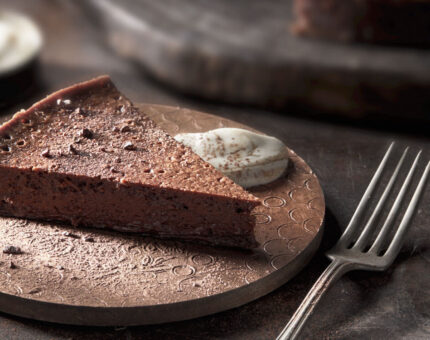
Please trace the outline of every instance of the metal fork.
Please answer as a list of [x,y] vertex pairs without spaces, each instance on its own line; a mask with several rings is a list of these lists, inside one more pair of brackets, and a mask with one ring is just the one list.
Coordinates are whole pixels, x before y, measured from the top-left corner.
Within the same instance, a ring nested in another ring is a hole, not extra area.
[[381,271],[385,270],[391,265],[398,254],[402,245],[405,234],[421,197],[430,169],[430,160],[427,164],[401,221],[391,240],[389,238],[390,231],[399,212],[422,152],[418,152],[395,200],[375,240],[372,242],[371,237],[379,224],[378,219],[392,190],[409,148],[405,149],[387,185],[371,215],[360,234],[358,235],[358,229],[362,225],[367,206],[380,180],[384,169],[395,144],[391,143],[358,205],[346,229],[334,247],[330,250],[326,254],[332,261],[316,282],[286,326],[276,340],[296,339],[305,322],[312,313],[317,303],[330,286],[345,273],[354,270],[366,270]]

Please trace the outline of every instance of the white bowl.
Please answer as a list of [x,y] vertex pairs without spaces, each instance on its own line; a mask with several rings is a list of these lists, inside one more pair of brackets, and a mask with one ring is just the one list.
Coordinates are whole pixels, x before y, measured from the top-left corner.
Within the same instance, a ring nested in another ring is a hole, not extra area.
[[1,10],[0,13],[0,77],[9,74],[22,68],[35,59],[40,52],[42,46],[43,40],[41,32],[36,24],[29,18],[17,12]]

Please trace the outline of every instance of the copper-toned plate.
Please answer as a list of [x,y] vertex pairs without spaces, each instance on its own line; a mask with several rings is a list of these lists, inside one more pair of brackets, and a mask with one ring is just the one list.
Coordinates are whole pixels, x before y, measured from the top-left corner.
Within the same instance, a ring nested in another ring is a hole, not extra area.
[[[18,255],[0,253],[0,310],[15,315],[54,322],[84,325],[135,325],[167,322],[193,318],[239,306],[270,292],[286,282],[305,266],[317,249],[321,239],[325,206],[323,194],[317,178],[305,162],[292,151],[288,149],[291,159],[288,175],[268,185],[257,187],[250,191],[263,200],[263,205],[254,211],[257,218],[256,236],[261,245],[259,249],[252,251],[212,247],[171,240],[162,240],[94,229],[78,229],[68,226],[9,218],[0,218],[0,248],[9,245],[19,246],[25,253]],[[245,127],[235,122],[199,112],[179,108],[142,104],[141,108],[170,133],[205,131],[219,127]]]

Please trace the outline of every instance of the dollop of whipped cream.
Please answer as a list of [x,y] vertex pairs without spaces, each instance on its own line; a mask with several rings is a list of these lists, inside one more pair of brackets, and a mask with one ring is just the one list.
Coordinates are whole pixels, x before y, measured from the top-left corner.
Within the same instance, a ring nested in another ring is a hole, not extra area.
[[275,180],[285,173],[288,163],[288,158],[286,146],[283,142],[276,138],[251,132],[247,130],[236,128],[221,128],[201,133],[182,133],[175,136],[176,140],[188,146],[203,159],[214,166],[217,169],[236,183],[246,188],[259,185],[266,184]]
[[37,26],[29,19],[21,14],[9,11],[0,11],[0,74],[12,71],[30,61],[40,50],[42,43],[42,36]]

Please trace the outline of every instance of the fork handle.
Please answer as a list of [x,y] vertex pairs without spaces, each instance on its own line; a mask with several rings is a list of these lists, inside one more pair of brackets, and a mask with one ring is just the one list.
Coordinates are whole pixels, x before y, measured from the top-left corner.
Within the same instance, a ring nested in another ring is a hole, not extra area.
[[306,321],[312,313],[317,303],[330,286],[340,278],[344,274],[352,269],[350,263],[335,259],[330,264],[317,280],[304,299],[288,323],[279,335],[278,334],[277,340],[291,340],[296,338]]

